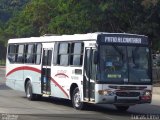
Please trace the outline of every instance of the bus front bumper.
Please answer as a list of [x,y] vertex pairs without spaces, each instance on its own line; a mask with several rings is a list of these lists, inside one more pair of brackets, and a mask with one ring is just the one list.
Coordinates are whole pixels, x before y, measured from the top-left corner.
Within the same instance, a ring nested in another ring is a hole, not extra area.
[[140,104],[147,103],[151,103],[151,98],[153,97],[149,96],[143,96],[129,97],[124,96],[122,97],[123,96],[111,95],[96,95],[95,103],[96,102],[98,104],[113,104],[117,105],[115,104],[120,105],[129,105]]

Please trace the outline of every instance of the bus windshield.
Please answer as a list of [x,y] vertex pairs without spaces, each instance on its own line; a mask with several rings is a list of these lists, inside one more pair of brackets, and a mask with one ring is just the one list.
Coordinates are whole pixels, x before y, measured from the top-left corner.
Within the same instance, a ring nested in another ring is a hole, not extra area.
[[98,80],[105,82],[113,83],[117,84],[118,83],[134,83],[138,84],[149,83],[151,82],[151,80],[149,72],[149,50],[147,47],[133,46],[126,46],[108,45],[101,45],[100,48],[100,59],[99,63],[100,77]]

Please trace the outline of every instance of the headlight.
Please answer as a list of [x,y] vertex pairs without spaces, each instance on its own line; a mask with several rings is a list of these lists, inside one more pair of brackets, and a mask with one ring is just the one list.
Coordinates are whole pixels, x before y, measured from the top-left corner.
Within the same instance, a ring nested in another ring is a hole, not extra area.
[[113,95],[115,93],[113,91],[109,90],[100,90],[98,91],[99,95]]
[[144,96],[151,96],[151,92],[152,91],[148,90],[144,92]]

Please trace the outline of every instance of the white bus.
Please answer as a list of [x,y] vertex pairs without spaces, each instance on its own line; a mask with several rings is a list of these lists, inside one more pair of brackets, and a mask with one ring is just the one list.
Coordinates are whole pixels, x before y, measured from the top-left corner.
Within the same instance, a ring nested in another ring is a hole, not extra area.
[[77,109],[82,109],[85,107],[85,103],[102,104],[114,104],[118,110],[127,110],[132,105],[146,103],[150,103],[152,98],[152,83],[151,54],[150,43],[146,36],[126,33],[89,33],[87,34],[81,34],[53,36],[47,36],[24,38],[10,39],[8,42],[8,49],[6,61],[6,85],[13,89],[23,91],[26,93],[26,97],[30,100],[38,99],[41,96],[50,96],[72,100],[73,107]]

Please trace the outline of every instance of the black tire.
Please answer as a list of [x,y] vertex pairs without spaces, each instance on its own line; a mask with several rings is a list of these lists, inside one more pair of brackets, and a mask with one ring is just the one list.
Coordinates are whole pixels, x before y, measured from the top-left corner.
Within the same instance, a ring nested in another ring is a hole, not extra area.
[[118,111],[123,111],[121,112],[126,111],[129,109],[129,106],[116,106],[116,107]]
[[36,94],[33,94],[31,82],[29,80],[26,85],[25,92],[26,92],[26,96],[29,100],[33,101],[31,100],[36,100],[37,96]]
[[73,108],[80,110],[84,109],[84,103],[80,101],[80,96],[79,89],[80,88],[76,87],[73,92],[72,97],[72,102]]

